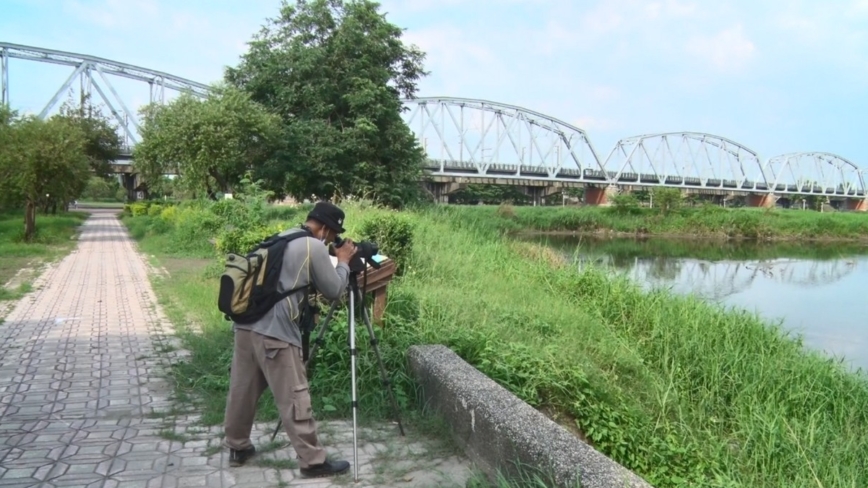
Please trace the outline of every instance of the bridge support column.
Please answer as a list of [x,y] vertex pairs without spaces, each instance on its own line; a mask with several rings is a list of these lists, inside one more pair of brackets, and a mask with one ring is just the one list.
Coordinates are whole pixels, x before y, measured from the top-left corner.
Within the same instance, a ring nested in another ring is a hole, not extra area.
[[136,184],[137,176],[136,174],[124,173],[122,176],[123,187],[124,187],[127,193],[127,199],[130,203],[137,200]]
[[527,186],[524,191],[531,199],[534,206],[546,204],[546,198],[562,191],[562,188],[554,186]]
[[752,207],[763,207],[767,208],[774,207],[779,197],[774,194],[766,193],[764,194],[752,194],[748,195],[747,200],[747,206]]
[[608,185],[604,187],[587,185],[585,188],[584,195],[584,202],[586,205],[599,206],[607,206],[611,205],[610,198],[618,194],[618,189],[616,185]]
[[462,189],[467,185],[454,182],[424,182],[425,188],[434,198],[437,203],[449,204],[448,195]]
[[847,210],[864,212],[868,211],[868,198],[862,199],[858,199],[850,198],[846,200],[846,208]]

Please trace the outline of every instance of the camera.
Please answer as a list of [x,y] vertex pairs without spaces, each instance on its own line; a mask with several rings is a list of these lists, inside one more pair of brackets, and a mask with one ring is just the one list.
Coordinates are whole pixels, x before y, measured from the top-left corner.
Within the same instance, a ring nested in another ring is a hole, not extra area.
[[[357,250],[350,260],[349,267],[351,272],[360,272],[366,269],[366,262],[376,269],[380,269],[380,264],[371,258],[379,253],[379,248],[376,242],[369,241],[354,242]],[[339,248],[344,244],[345,240],[339,236],[336,236],[334,244],[334,248]],[[361,259],[365,260],[364,264]]]

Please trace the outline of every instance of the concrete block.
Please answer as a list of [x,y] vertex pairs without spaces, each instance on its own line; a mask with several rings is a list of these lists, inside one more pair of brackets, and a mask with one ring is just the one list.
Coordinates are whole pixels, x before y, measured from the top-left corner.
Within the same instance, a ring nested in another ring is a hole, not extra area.
[[551,475],[558,486],[592,488],[649,488],[649,484],[627,469],[591,447],[470,365],[445,346],[439,345],[410,346],[408,352],[409,363],[416,379],[421,384],[426,405],[444,417],[451,427],[453,435],[473,462],[491,477],[498,469],[502,472],[514,472],[516,464],[528,466]]

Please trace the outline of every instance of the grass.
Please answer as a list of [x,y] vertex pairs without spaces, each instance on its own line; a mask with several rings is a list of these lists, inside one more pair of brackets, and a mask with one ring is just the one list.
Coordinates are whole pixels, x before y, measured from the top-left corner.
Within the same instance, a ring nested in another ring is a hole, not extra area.
[[[36,269],[41,263],[49,262],[69,252],[75,245],[76,230],[89,215],[84,212],[71,212],[54,215],[37,215],[37,234],[35,240],[29,243],[23,241],[23,212],[9,212],[0,214],[0,285],[8,283],[22,269]],[[22,282],[18,283],[11,289],[0,286],[0,300],[11,300],[19,298],[31,290],[31,283],[27,280],[33,276],[25,276]]]
[[675,236],[681,237],[771,239],[852,240],[868,240],[868,212],[821,212],[796,210],[746,208],[726,209],[714,206],[680,208],[667,215],[661,214],[657,209],[639,208],[623,211],[613,208],[594,207],[464,206],[448,206],[449,213],[458,219],[470,219],[483,223],[486,227],[513,232],[527,231],[601,233],[606,234]]
[[[646,292],[632,283],[589,267],[577,273],[559,253],[540,245],[503,238],[500,233],[512,219],[497,216],[496,210],[443,207],[404,214],[415,223],[413,254],[405,273],[390,286],[385,328],[377,329],[381,350],[405,416],[417,406],[416,387],[408,373],[404,353],[410,344],[442,343],[450,347],[470,363],[532,405],[568,424],[598,449],[659,487],[868,487],[868,471],[863,453],[868,451],[868,381],[864,375],[850,373],[838,361],[803,347],[801,341],[761,321],[757,316],[662,291]],[[172,320],[181,326],[184,347],[191,351],[191,358],[173,370],[177,390],[202,411],[205,422],[222,422],[233,334],[214,306],[219,272],[210,238],[221,231],[204,209],[184,209],[174,224],[150,215],[124,219],[144,251],[160,259],[199,259],[202,265],[182,267],[168,278],[155,278],[155,287]],[[346,416],[350,410],[345,314],[341,313],[332,324],[311,375],[312,396],[318,416]],[[360,408],[365,419],[389,417],[388,397],[380,386],[376,364],[363,329],[357,331]],[[346,207],[348,235],[355,236],[365,220],[391,215],[385,211],[352,204]],[[296,224],[305,209],[269,209],[268,219]],[[266,393],[261,402],[259,420],[276,420],[272,399]]]

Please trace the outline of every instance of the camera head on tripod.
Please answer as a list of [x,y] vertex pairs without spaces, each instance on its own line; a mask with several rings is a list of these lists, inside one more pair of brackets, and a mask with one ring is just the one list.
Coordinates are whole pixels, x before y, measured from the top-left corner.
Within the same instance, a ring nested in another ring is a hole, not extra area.
[[[358,273],[366,269],[366,262],[376,269],[380,269],[380,265],[373,257],[379,254],[379,247],[375,242],[369,241],[354,242],[357,250],[348,263],[351,273]],[[345,239],[341,238],[340,236],[336,236],[334,243],[334,248],[339,248],[345,243]]]

